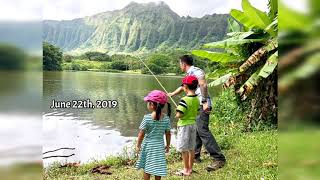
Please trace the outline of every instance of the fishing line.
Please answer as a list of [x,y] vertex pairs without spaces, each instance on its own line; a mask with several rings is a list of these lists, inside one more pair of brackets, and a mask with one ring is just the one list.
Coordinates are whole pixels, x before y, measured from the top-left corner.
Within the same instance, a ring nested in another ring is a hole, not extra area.
[[[138,58],[144,65],[149,71],[157,81],[159,84],[163,89],[166,93],[167,95],[168,93],[168,92],[162,84],[150,69],[145,63],[146,62],[142,61],[142,60],[138,55]],[[171,96],[169,96],[169,97],[176,107],[177,107],[177,105]]]

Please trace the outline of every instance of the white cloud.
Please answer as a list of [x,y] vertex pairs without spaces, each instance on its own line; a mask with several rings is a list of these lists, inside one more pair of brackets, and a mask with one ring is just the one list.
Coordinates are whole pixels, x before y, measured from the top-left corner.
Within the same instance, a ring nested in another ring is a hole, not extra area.
[[[242,8],[241,4],[242,0],[227,0],[227,2],[226,3],[222,3],[220,7],[217,9],[216,10],[217,13],[223,13],[228,12],[232,9],[235,9],[242,10]],[[266,12],[268,8],[267,3],[268,5],[268,0],[249,0],[249,1],[253,6],[262,11],[264,11]]]
[[[93,15],[101,12],[110,11],[123,8],[133,0],[131,0],[70,0],[45,0],[43,8],[43,19],[53,19],[57,20],[68,19],[80,18],[81,17]],[[162,0],[169,5],[172,10],[181,16],[185,16],[189,15],[193,17],[201,17],[207,14],[220,13],[228,13],[233,8],[237,9],[241,9],[241,0],[177,0]],[[253,5],[259,9],[266,11],[267,9],[267,0],[249,0]],[[136,2],[141,3],[154,2],[158,2],[158,0],[134,0]]]
[[46,0],[44,1],[43,12],[43,18],[46,19],[57,19],[55,20],[70,19],[79,18],[81,17],[93,15],[102,12],[114,10],[122,8],[127,4],[127,0],[120,0],[116,1],[112,0]]
[[288,5],[288,7],[301,12],[304,13],[308,13],[310,10],[308,6],[308,4],[307,0],[294,0],[296,1],[288,0],[281,0],[280,2],[284,3],[287,7]]
[[43,1],[41,0],[28,0],[30,1],[22,0],[9,0],[11,1],[4,0],[0,0],[0,20],[16,20],[20,21],[33,20],[41,20],[42,18],[42,5]]

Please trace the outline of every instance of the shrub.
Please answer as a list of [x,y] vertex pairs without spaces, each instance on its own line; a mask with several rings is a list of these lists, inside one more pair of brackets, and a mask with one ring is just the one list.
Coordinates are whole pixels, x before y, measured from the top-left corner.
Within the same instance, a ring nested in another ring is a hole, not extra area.
[[79,71],[81,70],[81,65],[77,63],[73,62],[72,62],[71,66],[72,70]]
[[[155,74],[161,74],[165,73],[165,69],[160,67],[157,65],[152,63],[148,63],[147,65],[151,71]],[[142,69],[142,74],[151,74],[147,68],[145,67],[143,68]]]
[[111,67],[110,63],[102,63],[104,64],[100,65],[99,70],[104,71],[108,69],[111,69]]
[[24,62],[26,55],[22,50],[14,46],[8,45],[1,45],[0,43],[0,69],[10,70],[13,69],[17,70],[19,69],[23,69],[24,63]]
[[112,62],[110,66],[112,69],[120,70],[124,71],[122,70],[127,70],[127,65],[122,61],[116,61]]
[[46,42],[44,42],[43,45],[43,70],[47,70],[51,71],[62,70],[62,66],[61,68],[63,54],[60,48]]
[[62,64],[62,70],[72,70],[72,65],[69,63],[66,63]]

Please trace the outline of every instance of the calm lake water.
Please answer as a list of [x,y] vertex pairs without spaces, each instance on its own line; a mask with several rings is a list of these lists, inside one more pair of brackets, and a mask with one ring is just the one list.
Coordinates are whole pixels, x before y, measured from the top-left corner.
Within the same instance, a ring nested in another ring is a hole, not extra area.
[[42,120],[41,115],[42,81],[42,72],[32,72],[10,71],[0,71],[0,143],[0,166],[28,162],[41,162],[42,140]]
[[[152,76],[97,72],[43,72],[43,143],[44,141],[43,152],[44,152],[64,147],[75,148],[75,150],[61,150],[51,153],[45,154],[45,156],[60,155],[76,155],[66,158],[51,158],[44,160],[45,165],[57,161],[67,162],[80,161],[83,163],[96,159],[102,159],[110,155],[115,155],[123,152],[123,147],[131,147],[133,142],[136,138],[139,126],[143,116],[148,112],[143,97],[152,90],[157,89],[161,90],[160,86]],[[116,108],[99,109],[73,109],[69,108],[63,109],[50,109],[53,99],[57,101],[67,101],[89,99],[95,104],[95,100],[117,100],[118,104]],[[159,79],[167,90],[171,92],[177,88],[181,83],[181,77],[161,77],[160,75]],[[173,135],[175,131],[176,121],[171,117]],[[181,96],[177,96],[174,101],[177,102]],[[174,113],[174,106],[172,102],[172,109]],[[173,143],[175,143],[175,136],[173,136]]]

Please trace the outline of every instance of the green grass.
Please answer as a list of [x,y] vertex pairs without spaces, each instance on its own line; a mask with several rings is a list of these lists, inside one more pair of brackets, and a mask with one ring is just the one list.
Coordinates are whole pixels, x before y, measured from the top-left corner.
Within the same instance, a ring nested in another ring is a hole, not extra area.
[[108,64],[109,62],[91,61],[85,60],[75,59],[71,61],[73,62],[63,62],[62,66],[63,70],[76,70],[80,71],[87,70],[100,70],[104,67],[103,66]]
[[123,73],[134,74],[142,74],[141,71],[142,70],[126,70],[128,71],[123,71]]
[[37,180],[42,178],[42,167],[41,163],[22,163],[18,164],[14,164],[6,167],[2,166],[0,168],[0,179],[7,180]]
[[320,155],[319,157],[320,147],[319,141],[320,135],[320,130],[307,128],[308,129],[294,131],[282,132],[279,135],[279,142],[281,145],[279,149],[279,165],[281,169],[280,175],[281,179],[294,179],[292,180],[299,179],[319,179],[320,175]]
[[[199,164],[195,164],[194,168],[198,173],[191,176],[185,179],[262,179],[260,178],[269,179],[277,179],[278,174],[277,155],[277,131],[273,130],[269,131],[237,134],[227,138],[232,141],[233,144],[229,148],[224,150],[227,160],[227,165],[223,168],[214,172],[206,172],[205,168],[211,161],[207,153],[203,157],[203,162]],[[94,162],[77,167],[63,168],[59,168],[59,164],[55,164],[44,170],[44,178],[53,180],[64,179],[120,179],[126,179],[130,176],[130,179],[141,179],[143,171],[141,170],[136,170],[133,165],[127,165],[127,160],[121,157],[110,157],[105,160]],[[177,170],[182,168],[182,163],[180,160],[180,156],[173,149],[170,155],[168,155],[168,176],[162,179],[168,179],[172,180],[177,179],[181,179],[183,178],[173,175]],[[89,170],[98,165],[107,165],[111,165],[112,175],[91,174]]]

